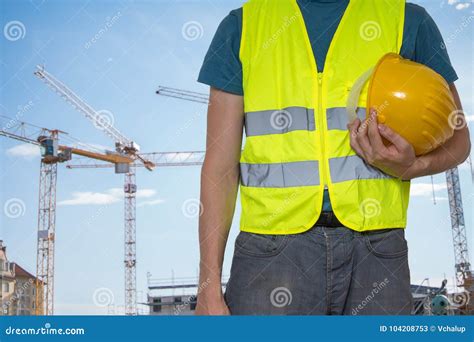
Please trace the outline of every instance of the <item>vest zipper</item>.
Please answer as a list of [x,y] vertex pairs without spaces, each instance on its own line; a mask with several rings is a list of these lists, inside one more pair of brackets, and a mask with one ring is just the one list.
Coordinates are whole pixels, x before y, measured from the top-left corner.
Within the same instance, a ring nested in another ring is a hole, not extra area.
[[319,136],[320,134],[321,154],[321,158],[320,162],[322,163],[322,170],[321,181],[323,184],[325,189],[327,189],[326,177],[326,164],[325,149],[324,128],[323,130],[324,124],[324,120],[323,116],[326,113],[323,113],[322,94],[323,75],[322,71],[317,73],[318,83],[318,106],[319,116],[318,114],[320,130]]

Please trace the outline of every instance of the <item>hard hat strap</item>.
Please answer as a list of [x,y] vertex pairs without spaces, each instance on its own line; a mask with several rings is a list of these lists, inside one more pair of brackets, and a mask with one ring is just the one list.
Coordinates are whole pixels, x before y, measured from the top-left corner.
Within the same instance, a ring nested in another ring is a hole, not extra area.
[[375,67],[371,67],[371,68],[364,72],[354,83],[349,93],[346,106],[346,110],[348,117],[349,122],[351,122],[357,118],[356,110],[357,110],[360,94],[363,88],[367,82],[370,78],[373,72]]

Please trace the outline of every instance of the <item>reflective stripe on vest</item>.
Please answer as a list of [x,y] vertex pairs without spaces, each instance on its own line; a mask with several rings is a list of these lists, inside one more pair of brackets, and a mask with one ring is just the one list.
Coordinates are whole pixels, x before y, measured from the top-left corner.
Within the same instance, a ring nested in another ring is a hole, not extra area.
[[319,185],[319,167],[317,161],[307,161],[303,162],[278,163],[272,164],[254,164],[240,163],[241,179],[241,184],[245,186],[275,188]]
[[[254,136],[272,134],[280,134],[298,130],[306,130],[311,131],[316,130],[314,118],[314,110],[309,108],[297,107],[290,107],[280,110],[270,110],[245,113],[245,127],[247,136]],[[326,112],[327,118],[327,129],[347,130],[348,118],[345,107],[338,107],[334,108],[328,108]],[[357,115],[362,122],[366,118],[366,108],[357,108]]]
[[[348,118],[345,107],[336,107],[334,108],[328,108],[326,112],[327,118],[327,129],[330,130],[336,129],[339,130],[347,130],[347,124],[349,123]],[[366,118],[366,109],[359,107],[356,112],[359,119],[362,121]]]
[[330,170],[331,174],[331,179],[333,183],[341,182],[349,180],[360,179],[372,179],[393,178],[393,177],[384,173],[378,169],[373,167],[369,165],[361,158],[357,155],[349,156],[329,159]]
[[[266,164],[260,164],[240,163],[241,180],[241,184],[245,186],[274,188],[319,185],[319,170],[318,161],[307,161],[303,162],[278,163]],[[331,174],[331,180],[334,183],[357,179],[371,179],[394,178],[384,173],[378,169],[367,164],[363,159],[356,155],[329,159]]]
[[253,136],[271,134],[280,134],[296,130],[306,130],[311,131],[315,130],[314,114],[314,110],[310,108],[298,107],[289,107],[279,110],[269,110],[253,112],[249,112],[245,114],[245,127],[247,136]]

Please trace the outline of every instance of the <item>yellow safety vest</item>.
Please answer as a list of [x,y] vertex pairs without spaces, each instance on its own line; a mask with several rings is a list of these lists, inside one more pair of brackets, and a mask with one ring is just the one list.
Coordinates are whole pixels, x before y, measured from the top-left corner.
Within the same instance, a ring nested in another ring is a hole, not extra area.
[[[240,54],[243,70],[243,81],[246,141],[240,160],[242,213],[240,225],[242,231],[266,234],[289,234],[302,232],[312,227],[320,215],[324,188],[328,188],[334,214],[345,226],[358,231],[386,228],[405,227],[410,183],[390,176],[364,162],[350,147],[350,137],[347,128],[346,100],[353,84],[360,75],[376,64],[380,57],[389,52],[399,53],[403,35],[405,0],[351,0],[334,36],[327,55],[323,73],[318,73],[316,64],[302,14],[296,0],[251,0],[243,5],[243,21]],[[363,89],[357,114],[364,119],[367,89]]]

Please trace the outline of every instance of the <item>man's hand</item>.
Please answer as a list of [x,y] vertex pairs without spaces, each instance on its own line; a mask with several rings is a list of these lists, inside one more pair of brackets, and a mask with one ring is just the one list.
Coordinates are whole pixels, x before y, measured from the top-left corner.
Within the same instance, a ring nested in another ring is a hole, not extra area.
[[230,311],[226,304],[221,291],[217,294],[214,292],[204,290],[199,293],[197,302],[196,311],[195,310],[196,315],[230,315]]
[[[372,109],[370,118],[362,123],[357,119],[349,124],[351,146],[357,154],[370,164],[393,176],[406,180],[439,173],[455,167],[465,161],[470,153],[471,145],[468,127],[466,119],[462,113],[462,107],[458,93],[454,84],[449,85],[457,107],[457,120],[461,121],[460,127],[454,127],[454,135],[442,145],[429,153],[416,157],[412,146],[403,138],[385,125],[378,124],[376,111]],[[388,146],[384,145],[381,136],[392,144]]]
[[[369,164],[392,176],[406,180],[413,178],[411,170],[417,160],[413,146],[398,134],[388,127],[382,124],[378,124],[376,111],[371,109],[370,117],[362,122],[358,118],[347,125],[350,132],[350,139],[352,149]],[[383,142],[382,137],[389,141],[391,144],[387,146]]]

